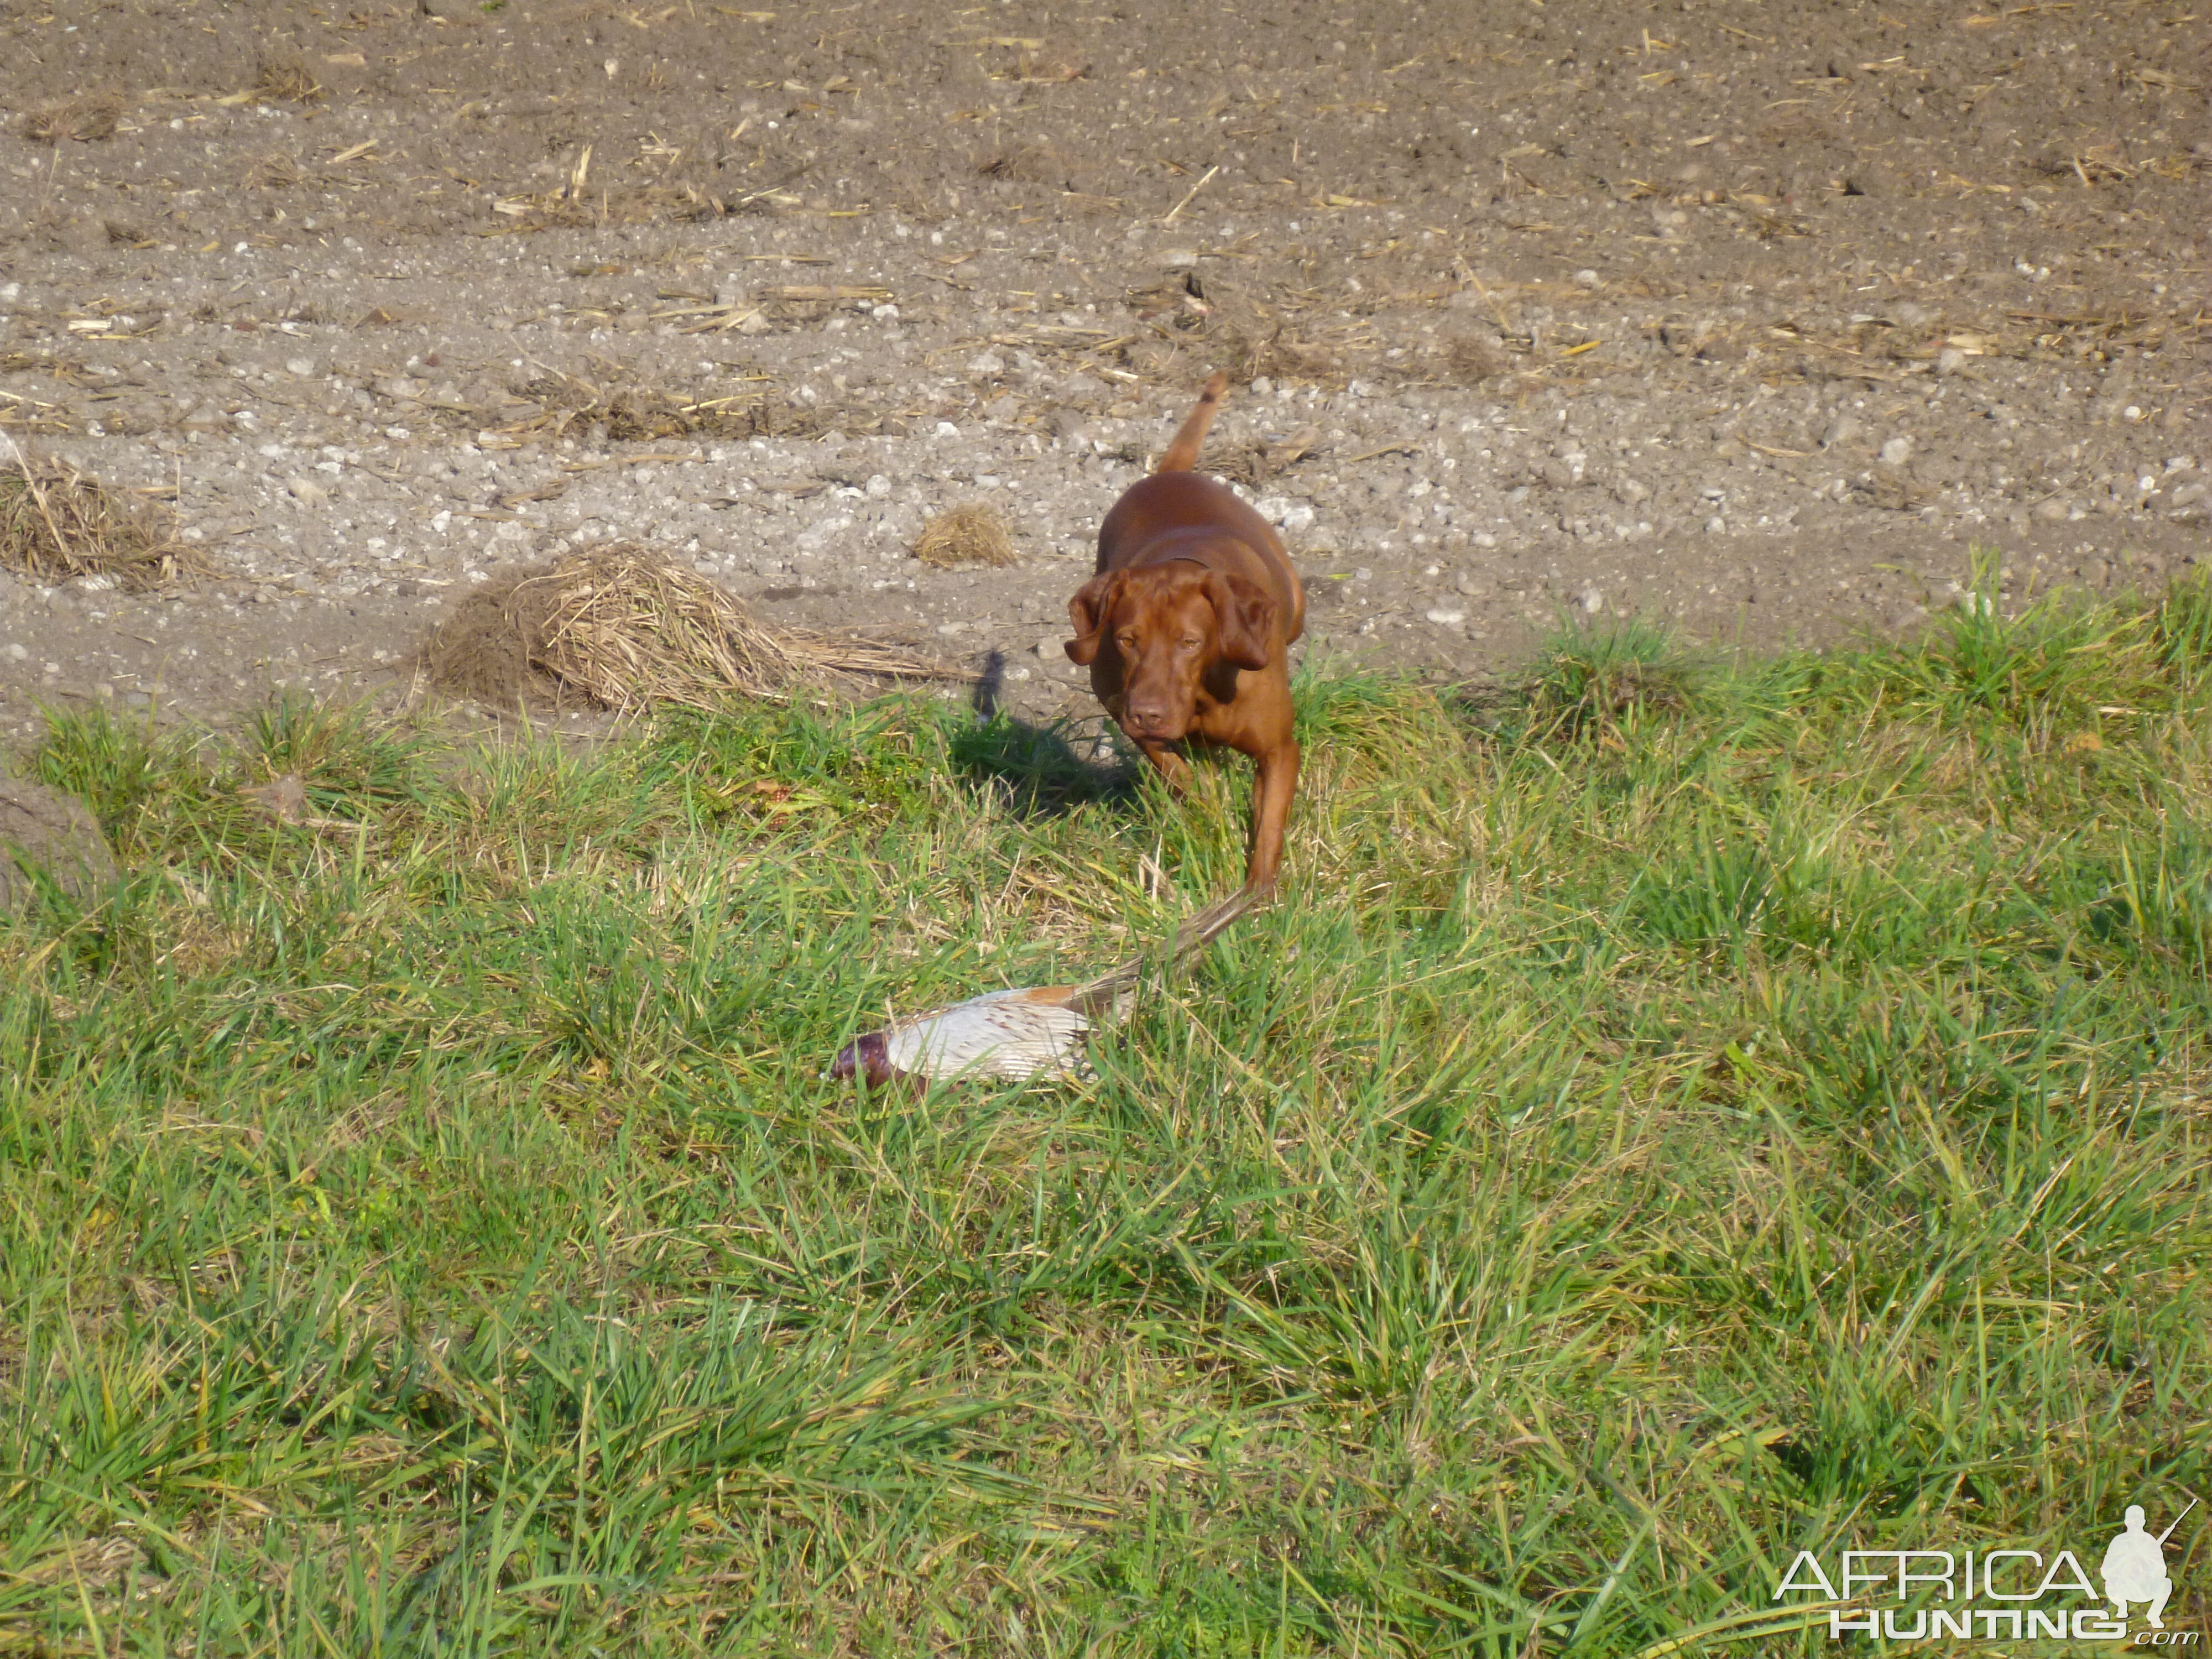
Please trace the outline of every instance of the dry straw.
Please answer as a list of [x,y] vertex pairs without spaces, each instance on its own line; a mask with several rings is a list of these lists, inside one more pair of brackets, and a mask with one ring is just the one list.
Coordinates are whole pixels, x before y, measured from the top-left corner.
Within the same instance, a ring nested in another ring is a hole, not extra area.
[[659,703],[711,712],[734,695],[782,702],[800,684],[852,684],[871,678],[965,678],[964,672],[892,645],[765,624],[718,585],[636,544],[616,542],[580,550],[476,591],[433,633],[421,660],[428,682],[441,691],[497,706],[586,706],[628,711]]
[[951,568],[966,566],[1009,566],[1018,561],[1011,534],[1002,516],[990,506],[970,502],[957,506],[927,520],[915,546],[915,556],[933,568]]
[[306,104],[321,100],[325,90],[304,60],[290,54],[264,57],[258,65],[253,92],[265,100]]
[[53,146],[65,140],[95,143],[114,136],[125,106],[122,97],[109,89],[87,92],[28,111],[19,118],[18,131],[27,142]]
[[165,517],[59,461],[26,456],[10,442],[0,447],[0,567],[49,586],[74,579],[106,579],[125,590],[143,591],[204,569],[200,556],[176,540]]

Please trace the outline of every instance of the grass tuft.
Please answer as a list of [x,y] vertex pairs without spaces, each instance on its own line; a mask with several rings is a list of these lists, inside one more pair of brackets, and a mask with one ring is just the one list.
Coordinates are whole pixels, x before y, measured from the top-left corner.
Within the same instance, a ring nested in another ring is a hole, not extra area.
[[1564,622],[1539,647],[1537,662],[1524,694],[1528,714],[1560,738],[1619,738],[1622,726],[1651,717],[1680,714],[1686,709],[1698,678],[1697,668],[1662,628],[1639,618],[1594,626]]

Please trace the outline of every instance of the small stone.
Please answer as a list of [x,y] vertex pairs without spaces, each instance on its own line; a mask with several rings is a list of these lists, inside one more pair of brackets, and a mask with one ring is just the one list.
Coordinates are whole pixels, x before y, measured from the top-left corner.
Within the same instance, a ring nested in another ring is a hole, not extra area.
[[1899,325],[1908,329],[1921,329],[1932,320],[1932,313],[1924,307],[1915,302],[1906,301],[1895,307],[1893,319]]
[[1910,435],[1899,434],[1890,439],[1882,445],[1879,453],[1881,463],[1889,466],[1900,466],[1909,460],[1913,452],[1913,442]]
[[288,373],[298,378],[313,378],[317,371],[317,365],[314,359],[308,357],[295,357],[288,360],[285,366]]
[[2137,405],[2129,404],[2122,411],[2124,420],[2131,422],[2140,422],[2143,417],[2143,410]]
[[772,325],[760,312],[756,311],[738,325],[736,331],[747,335],[759,335],[769,331]]
[[2039,520],[2049,523],[2063,522],[2069,517],[2070,509],[2068,501],[2054,498],[2039,502],[2033,509],[2033,517]]
[[996,354],[986,351],[972,357],[966,365],[966,371],[972,374],[989,376],[1003,374],[1006,368],[1005,361]]
[[322,505],[327,500],[327,493],[324,487],[312,479],[302,477],[291,479],[286,486],[288,492],[303,506],[312,507]]
[[2086,584],[2094,587],[2102,588],[2110,578],[2110,568],[2103,558],[2093,557],[2084,562],[2078,568],[2078,574]]
[[1466,619],[1466,613],[1462,609],[1435,608],[1425,612],[1426,621],[1439,626],[1455,627],[1463,624]]
[[1482,582],[1472,572],[1462,571],[1456,576],[1454,582],[1455,589],[1462,595],[1472,595],[1482,591]]
[[1586,614],[1594,616],[1604,610],[1604,599],[1600,591],[1595,586],[1585,587],[1577,597],[1577,604]]
[[892,487],[886,475],[876,474],[869,477],[866,482],[865,493],[868,498],[880,500],[887,497],[891,494]]
[[1717,514],[1706,518],[1703,526],[1705,532],[1710,535],[1718,535],[1725,532],[1727,526],[1724,518]]
[[1598,272],[1594,269],[1583,269],[1575,272],[1573,279],[1577,285],[1588,289],[1594,289],[1600,285],[1601,279]]
[[1945,376],[1955,375],[1962,371],[1966,362],[1966,355],[1957,348],[1945,347],[1939,352],[1936,362],[1936,371],[1939,375]]
[[1157,258],[1157,265],[1168,270],[1187,269],[1195,265],[1199,259],[1198,251],[1193,246],[1174,245],[1161,250]]
[[6,653],[9,660],[18,662],[27,660],[31,654],[27,647],[19,643],[10,643],[7,648]]

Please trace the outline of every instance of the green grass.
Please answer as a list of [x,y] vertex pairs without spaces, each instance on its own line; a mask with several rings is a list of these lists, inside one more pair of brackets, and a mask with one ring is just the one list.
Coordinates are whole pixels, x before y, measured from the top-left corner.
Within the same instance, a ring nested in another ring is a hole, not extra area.
[[[1244,921],[1097,1049],[1090,1083],[859,1098],[820,1073],[880,1012],[1092,972],[1238,878],[1247,766],[1205,767],[1192,805],[1080,763],[1061,739],[922,702],[665,720],[605,747],[538,741],[466,753],[333,710],[281,704],[233,743],[191,744],[93,716],[57,720],[32,764],[94,804],[131,876],[111,902],[0,927],[0,1650],[66,1654],[1633,1654],[1717,1625],[1686,1651],[1820,1651],[1769,1599],[1796,1551],[1947,1543],[2100,1547],[2129,1501],[2166,1516],[2211,1473],[2212,597],[2200,586],[2149,605],[1960,617],[1925,647],[1722,668],[1639,633],[1558,640],[1521,690],[1468,703],[1373,678],[1315,678],[1298,688],[1309,757],[1282,905]],[[241,789],[298,772],[319,828],[274,822]],[[2174,1577],[2200,1593],[2212,1571],[2195,1542]],[[1150,897],[1138,872],[1156,853],[1173,890]]]

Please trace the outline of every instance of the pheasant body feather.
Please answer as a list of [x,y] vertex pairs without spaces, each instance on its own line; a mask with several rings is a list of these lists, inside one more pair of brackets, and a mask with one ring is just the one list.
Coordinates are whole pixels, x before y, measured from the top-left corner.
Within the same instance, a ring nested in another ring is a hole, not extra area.
[[[883,1088],[896,1079],[927,1080],[954,1078],[1021,1082],[1040,1075],[1068,1078],[1082,1075],[1082,1046],[1097,1024],[1127,1017],[1146,958],[1138,956],[1082,985],[1003,989],[908,1018],[856,1039],[838,1054],[829,1073],[835,1079],[865,1078],[872,1088]],[[1200,950],[1249,907],[1252,895],[1243,890],[1190,918],[1177,932],[1170,961],[1180,962]]]

